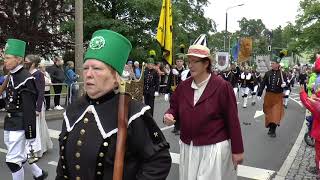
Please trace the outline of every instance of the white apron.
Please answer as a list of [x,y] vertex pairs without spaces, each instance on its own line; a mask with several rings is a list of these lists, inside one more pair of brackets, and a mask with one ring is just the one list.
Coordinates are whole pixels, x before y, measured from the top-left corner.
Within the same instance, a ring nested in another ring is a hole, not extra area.
[[237,172],[234,168],[232,160],[231,146],[228,140],[218,143],[212,145],[200,146],[193,146],[192,141],[190,145],[184,143],[180,140],[179,145],[180,143],[180,157],[179,176],[179,180],[237,180]]
[[[36,136],[35,141],[31,143],[33,149],[37,156],[38,157],[42,157],[43,153],[53,148],[53,144],[50,137],[48,127],[45,118],[45,106],[43,102],[41,113],[37,116],[36,121]],[[26,143],[27,151],[28,155],[30,152],[30,144]]]

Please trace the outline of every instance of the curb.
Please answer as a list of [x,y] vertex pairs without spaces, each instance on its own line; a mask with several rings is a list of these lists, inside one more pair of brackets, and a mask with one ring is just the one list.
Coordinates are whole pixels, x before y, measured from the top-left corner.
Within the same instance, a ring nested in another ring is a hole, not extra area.
[[[291,150],[283,164],[280,169],[277,173],[274,179],[275,180],[285,180],[285,178],[294,161],[299,149],[300,149],[301,144],[304,138],[304,134],[305,134],[307,130],[307,126],[305,122],[303,122],[303,125],[297,138],[294,145],[293,146]],[[307,116],[307,112],[306,110],[306,114]]]

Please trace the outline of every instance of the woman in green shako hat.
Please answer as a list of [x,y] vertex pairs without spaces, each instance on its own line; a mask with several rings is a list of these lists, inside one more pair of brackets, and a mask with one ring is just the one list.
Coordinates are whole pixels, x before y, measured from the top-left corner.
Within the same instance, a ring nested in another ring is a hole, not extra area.
[[29,166],[35,180],[44,180],[49,175],[45,171],[38,167],[35,163],[37,160],[30,150],[32,150],[32,145],[35,141],[37,135],[36,111],[37,91],[34,78],[23,66],[23,63],[25,54],[26,42],[16,39],[8,39],[4,51],[4,64],[6,69],[10,71],[10,78],[6,91],[7,95],[5,99],[6,106],[5,107],[7,113],[4,120],[4,141],[8,150],[6,157],[6,163],[12,174],[12,180],[24,180],[24,167]]
[[[100,179],[109,180],[113,178],[113,173],[117,139],[118,127],[117,125],[119,97],[118,88],[120,81],[120,74],[122,74],[125,64],[132,47],[130,42],[123,36],[115,32],[108,30],[97,30],[93,35],[84,58],[83,71],[84,87],[86,94],[82,97],[69,105],[64,114],[64,120],[59,140],[60,148],[60,156],[57,168],[57,173],[56,180],[69,179],[97,180]],[[165,180],[169,172],[171,165],[171,158],[168,150],[169,146],[162,133],[150,114],[146,111],[151,108],[135,100],[130,100],[128,108],[128,120],[127,137],[123,173],[123,180],[134,180],[151,179]]]

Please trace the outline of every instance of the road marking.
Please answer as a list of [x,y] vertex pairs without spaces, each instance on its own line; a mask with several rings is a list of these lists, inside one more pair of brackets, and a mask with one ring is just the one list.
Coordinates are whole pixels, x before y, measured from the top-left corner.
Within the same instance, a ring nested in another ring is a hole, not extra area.
[[55,161],[51,161],[47,163],[50,165],[57,166],[59,164]]
[[175,126],[173,125],[171,126],[169,126],[161,128],[161,132],[162,131],[173,128]]
[[289,98],[297,103],[302,107],[304,106],[302,104],[301,101],[299,101],[293,98],[289,97]]
[[259,110],[255,112],[254,119],[265,114],[264,113],[263,111],[259,111]]
[[0,148],[0,152],[3,153],[7,153],[7,150],[5,149]]
[[[275,173],[275,171],[258,168],[243,165],[239,165],[238,167],[237,176],[243,177],[251,179],[262,180],[269,180],[271,176]],[[172,159],[172,163],[175,164],[179,165],[180,158],[180,154],[170,152],[170,154]],[[48,164],[55,166],[57,166],[58,163],[55,161],[50,161]]]
[[59,134],[62,132],[57,130],[51,129],[47,129],[49,130],[49,134],[51,138],[58,139],[59,138]]

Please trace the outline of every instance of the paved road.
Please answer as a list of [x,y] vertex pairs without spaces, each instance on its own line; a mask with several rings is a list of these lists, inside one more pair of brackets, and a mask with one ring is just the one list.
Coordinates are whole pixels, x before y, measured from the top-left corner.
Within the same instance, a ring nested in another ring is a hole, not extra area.
[[[291,94],[291,97],[288,108],[286,111],[285,117],[281,125],[277,130],[277,138],[273,139],[267,136],[267,129],[264,128],[264,115],[258,116],[260,111],[262,110],[262,101],[258,102],[255,106],[248,106],[248,108],[242,108],[240,103],[238,106],[245,149],[245,160],[243,166],[240,166],[238,171],[239,179],[269,179],[273,174],[279,170],[291,149],[297,137],[303,123],[305,111],[299,104],[299,98],[297,92]],[[168,103],[159,98],[156,102],[155,108],[155,118],[159,126],[163,128],[163,132],[170,143],[171,148],[170,151],[172,155],[173,161],[172,167],[169,175],[168,180],[177,180],[179,176],[178,173],[179,144],[178,146],[179,137],[172,134],[171,132],[172,128],[165,127],[162,122],[163,112],[168,108]],[[43,168],[49,171],[49,180],[53,180],[54,178],[56,163],[58,159],[58,142],[56,138],[61,128],[61,120],[48,121],[48,126],[51,132],[52,139],[54,143],[54,149],[49,152],[40,160],[39,165]],[[0,169],[1,179],[10,179],[10,175],[5,163],[5,153],[3,153],[5,146],[3,143],[3,130],[0,128]],[[30,173],[26,173],[26,180],[32,180]],[[254,118],[255,115],[259,117]]]

